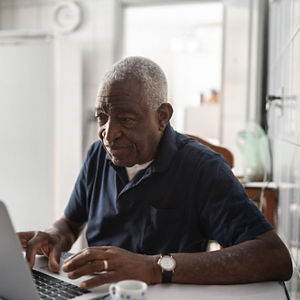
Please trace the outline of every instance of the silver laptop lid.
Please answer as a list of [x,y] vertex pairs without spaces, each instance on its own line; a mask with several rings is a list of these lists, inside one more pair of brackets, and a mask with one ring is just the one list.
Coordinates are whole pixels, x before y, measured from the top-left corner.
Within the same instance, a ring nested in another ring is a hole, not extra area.
[[15,232],[7,210],[4,203],[0,199],[0,268],[1,272],[0,277],[0,297],[9,300],[34,300],[39,298],[34,286],[29,267],[23,257],[21,245]]

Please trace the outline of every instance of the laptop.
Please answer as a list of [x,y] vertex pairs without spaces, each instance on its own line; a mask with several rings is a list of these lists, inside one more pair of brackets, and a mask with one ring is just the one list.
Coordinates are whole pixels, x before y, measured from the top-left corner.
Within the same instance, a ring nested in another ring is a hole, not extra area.
[[[26,261],[18,238],[15,232],[5,204],[0,200],[0,288],[0,299],[11,300],[26,300],[49,299],[63,300],[64,299],[90,299],[94,300],[103,299],[109,299],[108,292],[108,284],[97,287],[89,290],[81,289],[79,283],[90,276],[85,276],[73,281],[67,277],[67,274],[61,271],[57,274],[52,273],[48,268],[47,258],[43,256],[37,256],[35,266],[31,271]],[[61,259],[61,264],[69,255],[63,252]]]

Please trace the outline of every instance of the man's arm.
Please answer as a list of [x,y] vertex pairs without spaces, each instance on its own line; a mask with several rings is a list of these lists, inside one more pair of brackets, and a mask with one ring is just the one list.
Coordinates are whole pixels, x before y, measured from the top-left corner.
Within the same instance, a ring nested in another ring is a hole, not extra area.
[[[176,261],[176,267],[171,282],[178,283],[209,284],[228,284],[252,282],[271,280],[287,280],[291,277],[292,271],[291,259],[288,250],[274,231],[269,231],[251,240],[218,251],[197,253],[176,253],[172,254]],[[91,288],[106,283],[113,282],[125,279],[137,279],[145,281],[149,284],[156,283],[160,283],[162,279],[162,273],[160,268],[157,264],[159,256],[157,255],[152,256],[137,254],[115,247],[92,247],[83,250],[74,256],[65,261],[62,270],[68,272],[68,276],[72,279],[78,278],[85,275],[98,273],[95,277],[82,283],[82,287]],[[107,272],[101,273],[105,268],[104,260],[106,260],[108,267]]]
[[68,251],[76,240],[84,227],[84,223],[79,223],[71,221],[66,217],[64,216],[55,222],[51,228],[46,230],[43,232],[39,231],[35,232],[22,232],[18,233],[19,238],[23,248],[26,252],[26,257],[28,261],[31,268],[34,266],[36,254],[42,254],[48,256],[49,260],[49,269],[54,272],[59,272],[59,266],[60,256],[62,251]]
[[[274,231],[269,231],[251,240],[218,251],[189,254],[173,254],[177,264],[173,277],[173,282],[184,283],[209,284],[225,284],[242,283],[273,280],[288,280],[292,274],[292,265],[289,253],[285,246]],[[160,280],[161,276],[158,269],[156,273],[156,282]]]

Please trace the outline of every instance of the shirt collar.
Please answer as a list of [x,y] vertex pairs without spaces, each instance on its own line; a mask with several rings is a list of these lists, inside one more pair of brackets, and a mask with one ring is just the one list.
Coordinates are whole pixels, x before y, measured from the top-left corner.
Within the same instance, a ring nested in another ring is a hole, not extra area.
[[162,172],[166,170],[170,164],[178,148],[177,145],[176,137],[176,133],[170,124],[168,124],[165,129],[164,133],[160,142],[156,156],[154,161],[152,165],[152,171],[155,172]]

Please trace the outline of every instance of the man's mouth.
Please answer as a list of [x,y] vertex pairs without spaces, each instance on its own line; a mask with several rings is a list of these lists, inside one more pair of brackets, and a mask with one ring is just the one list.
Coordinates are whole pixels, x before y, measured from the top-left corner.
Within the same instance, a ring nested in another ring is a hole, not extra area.
[[115,155],[121,154],[122,152],[127,151],[128,151],[129,147],[130,146],[113,146],[105,145],[105,147],[110,154]]

